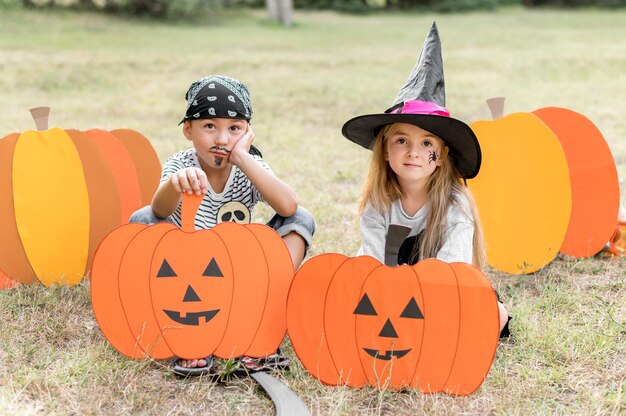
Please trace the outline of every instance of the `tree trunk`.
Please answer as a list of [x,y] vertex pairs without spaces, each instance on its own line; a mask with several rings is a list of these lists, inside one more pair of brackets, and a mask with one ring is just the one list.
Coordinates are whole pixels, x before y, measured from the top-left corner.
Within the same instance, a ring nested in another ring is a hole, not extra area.
[[266,8],[270,19],[274,20],[279,21],[279,12],[278,1],[280,0],[266,0]]
[[280,21],[283,25],[288,27],[292,26],[293,22],[293,0],[278,0],[279,8],[279,13]]
[[270,19],[280,22],[283,26],[291,26],[293,23],[293,0],[266,0],[266,8],[268,12]]

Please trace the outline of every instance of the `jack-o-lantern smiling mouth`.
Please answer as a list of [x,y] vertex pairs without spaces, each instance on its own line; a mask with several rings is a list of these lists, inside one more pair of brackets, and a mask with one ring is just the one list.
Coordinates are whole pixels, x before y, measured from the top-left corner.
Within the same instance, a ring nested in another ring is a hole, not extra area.
[[163,312],[172,320],[178,323],[186,325],[199,325],[201,316],[205,318],[205,323],[208,323],[221,309],[207,311],[195,312],[189,312],[183,317],[180,312],[176,311],[167,310],[163,309]]
[[403,357],[413,349],[399,350],[387,350],[384,355],[379,354],[379,350],[373,349],[363,348],[364,351],[371,356],[376,359],[385,360],[390,360],[394,356],[399,359]]

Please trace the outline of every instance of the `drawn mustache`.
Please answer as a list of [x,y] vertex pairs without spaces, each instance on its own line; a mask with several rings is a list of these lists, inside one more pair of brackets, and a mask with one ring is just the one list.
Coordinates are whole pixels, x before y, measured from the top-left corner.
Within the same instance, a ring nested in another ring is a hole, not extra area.
[[218,146],[214,146],[210,148],[210,151],[218,151],[223,152],[227,154],[229,154],[232,152],[226,148],[220,147]]

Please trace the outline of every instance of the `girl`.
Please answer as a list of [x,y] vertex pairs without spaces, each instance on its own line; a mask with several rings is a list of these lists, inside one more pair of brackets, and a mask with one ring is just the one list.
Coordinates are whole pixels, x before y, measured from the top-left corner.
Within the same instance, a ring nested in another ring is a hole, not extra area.
[[[475,177],[480,167],[481,155],[479,144],[472,130],[464,123],[450,117],[447,109],[432,102],[420,100],[408,100],[393,107],[384,114],[375,114],[356,117],[345,123],[342,132],[345,137],[373,151],[368,174],[364,187],[360,205],[362,244],[359,254],[369,255],[390,266],[415,263],[420,260],[433,257],[448,262],[462,262],[471,263],[482,269],[485,263],[485,247],[477,210],[470,192],[459,180]],[[500,317],[500,330],[504,329],[508,321],[508,314],[503,304],[498,302]]]

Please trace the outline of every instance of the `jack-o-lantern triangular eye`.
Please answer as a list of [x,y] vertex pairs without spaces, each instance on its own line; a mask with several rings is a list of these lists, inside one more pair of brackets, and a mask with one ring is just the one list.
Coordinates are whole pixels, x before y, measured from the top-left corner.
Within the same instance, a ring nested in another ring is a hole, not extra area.
[[405,308],[400,317],[407,318],[420,319],[424,319],[424,317],[414,297],[412,297]]
[[216,258],[212,258],[209,264],[206,268],[202,275],[202,276],[209,277],[223,277],[223,275],[215,259]]
[[156,276],[157,278],[166,277],[177,277],[177,275],[169,264],[165,258]]
[[365,293],[356,308],[353,313],[356,314],[377,316],[377,314],[367,294]]

